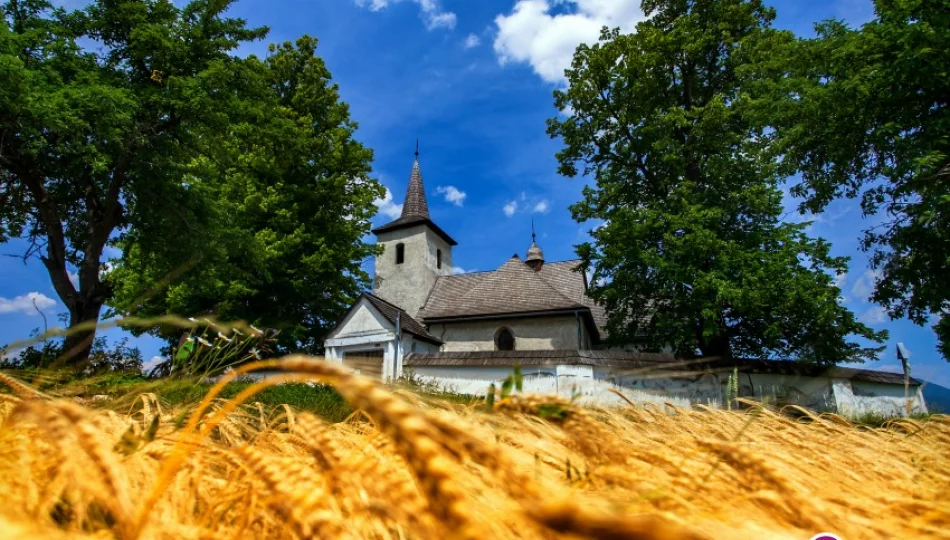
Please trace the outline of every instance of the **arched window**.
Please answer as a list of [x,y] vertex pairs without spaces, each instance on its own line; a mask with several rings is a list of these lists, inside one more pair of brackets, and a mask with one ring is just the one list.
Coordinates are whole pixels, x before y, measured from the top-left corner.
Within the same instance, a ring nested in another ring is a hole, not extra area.
[[396,246],[396,264],[403,264],[404,262],[405,247],[403,243],[398,243]]
[[509,351],[515,349],[515,339],[511,331],[507,328],[501,328],[496,332],[495,339],[495,349],[499,351]]
[[441,269],[442,267],[442,254],[441,250],[437,250],[437,269]]

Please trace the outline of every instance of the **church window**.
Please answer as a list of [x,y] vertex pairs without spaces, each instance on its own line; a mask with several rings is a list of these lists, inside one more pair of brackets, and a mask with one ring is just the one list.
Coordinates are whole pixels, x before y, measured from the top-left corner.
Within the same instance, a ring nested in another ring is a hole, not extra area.
[[496,332],[495,339],[495,349],[501,351],[509,351],[515,349],[515,340],[511,331],[507,328],[502,328]]
[[404,257],[405,247],[403,243],[398,243],[396,246],[396,264],[404,264]]
[[437,269],[441,269],[442,267],[442,254],[441,250],[437,250]]

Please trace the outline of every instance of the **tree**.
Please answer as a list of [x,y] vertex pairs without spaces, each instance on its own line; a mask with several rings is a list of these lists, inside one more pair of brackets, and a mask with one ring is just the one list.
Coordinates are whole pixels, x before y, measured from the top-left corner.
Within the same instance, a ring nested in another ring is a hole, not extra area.
[[[95,338],[88,360],[80,374],[91,375],[110,371],[127,372],[141,372],[143,365],[143,358],[140,349],[128,346],[128,338],[124,338],[115,343],[110,350],[105,337],[100,336]],[[4,354],[0,355],[0,369],[45,369],[57,367],[57,362],[64,352],[64,343],[62,339],[45,339],[41,342],[16,351],[16,354],[8,357]],[[39,329],[35,329],[32,333],[34,337],[40,334]],[[5,353],[6,347],[0,345],[0,353]]]
[[559,171],[569,177],[592,174],[597,184],[584,188],[584,199],[571,208],[576,221],[601,220],[603,225],[591,231],[593,241],[577,246],[585,267],[593,270],[591,296],[606,306],[611,339],[620,342],[641,341],[645,347],[671,346],[680,355],[790,356],[817,363],[855,362],[874,357],[881,348],[861,346],[853,336],[879,342],[885,337],[857,321],[853,313],[841,306],[832,274],[845,272],[847,259],[829,255],[829,243],[806,236],[806,224],[783,223],[778,169],[765,151],[763,132],[748,108],[746,63],[788,43],[792,36],[770,28],[775,12],[756,0],[647,0],[642,5],[649,18],[631,36],[605,29],[599,44],[578,47],[568,77],[569,89],[555,92],[556,107],[570,116],[549,120],[549,134],[563,139],[566,147],[558,153]]
[[[216,203],[209,209],[215,229],[199,251],[201,263],[166,285],[162,282],[189,261],[175,245],[152,244],[132,231],[119,243],[127,255],[108,276],[116,291],[113,307],[117,313],[144,315],[213,313],[218,320],[242,320],[258,326],[281,329],[277,345],[281,350],[321,351],[323,338],[370,280],[359,264],[376,249],[362,240],[369,232],[374,200],[383,196],[381,185],[369,178],[372,153],[353,138],[356,127],[323,61],[316,54],[317,40],[306,36],[293,43],[272,46],[266,59],[249,58],[240,113],[233,114],[226,134],[216,136],[208,155],[191,163],[188,178],[191,188]],[[170,342],[178,340],[179,334],[167,331],[163,334]]]
[[[182,178],[182,166],[199,156],[210,141],[208,134],[223,130],[234,102],[232,98],[241,88],[242,61],[229,54],[240,44],[264,37],[267,29],[249,29],[242,20],[222,17],[231,0],[194,0],[181,10],[166,0],[97,0],[81,11],[68,13],[42,0],[12,0],[3,5],[0,29],[0,148],[0,242],[12,237],[25,237],[31,244],[23,259],[35,256],[43,262],[57,293],[69,312],[70,329],[97,324],[103,304],[112,296],[114,286],[101,278],[106,245],[128,231],[136,231],[143,243],[187,243],[192,236],[180,234],[187,227],[200,227],[203,221],[200,196],[195,198]],[[74,363],[85,364],[95,337],[94,327],[68,335],[64,348]],[[78,287],[69,280],[70,266],[78,270]]]
[[[861,247],[872,253],[870,263],[881,274],[871,299],[883,305],[894,319],[906,316],[919,325],[926,324],[931,315],[942,317],[950,308],[950,154],[950,6],[943,0],[876,0],[876,19],[854,30],[838,20],[817,25],[817,37],[794,42],[776,61],[781,63],[782,78],[767,82],[773,93],[764,92],[760,107],[776,131],[771,135],[775,154],[782,158],[786,174],[800,173],[801,181],[792,192],[803,197],[801,211],[820,212],[837,197],[859,198],[866,216],[876,215],[881,223],[865,231]],[[942,318],[935,324],[943,355],[950,361],[950,319]]]

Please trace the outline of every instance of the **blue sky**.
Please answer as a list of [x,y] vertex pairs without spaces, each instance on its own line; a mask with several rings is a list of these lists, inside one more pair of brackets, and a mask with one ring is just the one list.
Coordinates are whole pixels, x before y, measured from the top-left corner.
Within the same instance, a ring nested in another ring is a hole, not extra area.
[[[459,242],[454,252],[455,265],[465,271],[495,269],[514,253],[523,255],[529,244],[532,217],[547,260],[574,259],[574,245],[584,240],[589,226],[573,222],[567,207],[579,199],[583,181],[557,176],[555,154],[561,144],[545,135],[545,120],[555,114],[551,92],[563,83],[562,74],[577,43],[595,41],[603,24],[630,30],[642,17],[638,0],[298,0],[286,1],[240,0],[232,9],[232,14],[272,29],[267,41],[243,47],[242,52],[263,55],[269,42],[292,40],[304,33],[319,37],[319,49],[360,127],[356,137],[375,151],[374,172],[391,193],[381,204],[374,225],[385,223],[398,214],[411,169],[415,139],[420,138],[421,165],[433,219]],[[849,273],[839,280],[846,304],[869,325],[890,330],[889,346],[881,361],[867,364],[869,368],[899,371],[893,347],[901,340],[913,354],[914,375],[950,386],[950,372],[936,351],[933,332],[904,320],[889,321],[879,308],[867,302],[875,277],[866,267],[867,257],[856,248],[860,231],[868,225],[855,201],[839,201],[815,220],[810,233],[832,241],[835,254],[853,257]],[[0,256],[0,344],[20,339],[44,324],[32,305],[34,298],[53,326],[63,310],[40,263]],[[835,17],[858,25],[874,16],[870,0],[784,0],[771,3],[779,10],[776,26],[809,36],[815,21]],[[159,341],[140,340],[146,359],[157,353]],[[22,253],[23,243],[12,242],[0,247],[0,253]],[[67,0],[71,8],[83,2]]]

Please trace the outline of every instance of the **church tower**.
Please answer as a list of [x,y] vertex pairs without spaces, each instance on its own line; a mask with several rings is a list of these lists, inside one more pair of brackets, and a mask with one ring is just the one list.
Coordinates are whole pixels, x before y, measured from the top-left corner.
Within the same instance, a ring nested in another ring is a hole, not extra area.
[[418,141],[415,158],[401,216],[394,221],[373,230],[383,251],[376,257],[375,266],[374,294],[406,311],[411,317],[416,317],[426,300],[438,276],[452,275],[452,249],[457,243],[430,219],[419,163]]

